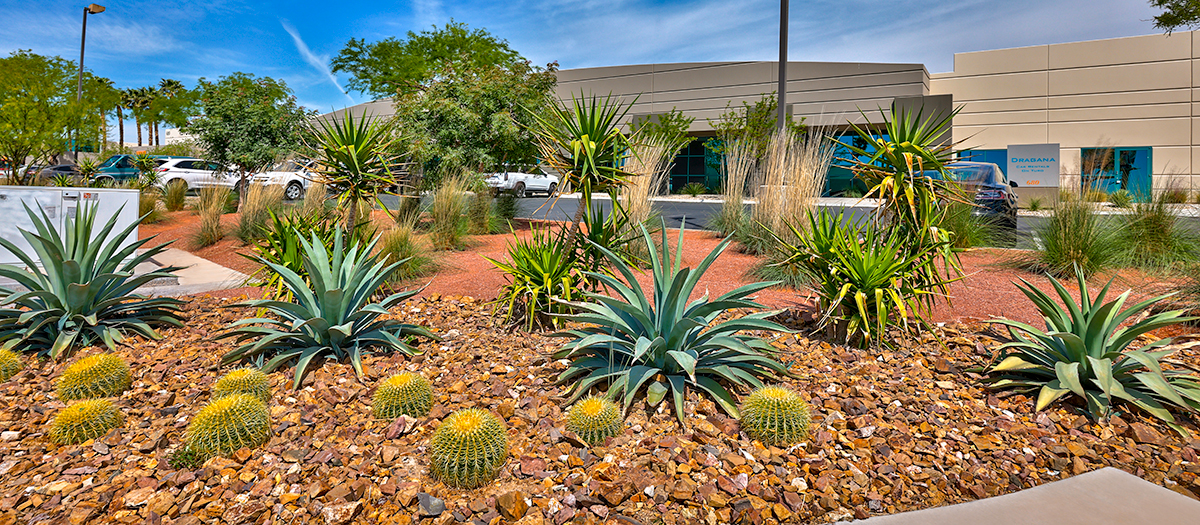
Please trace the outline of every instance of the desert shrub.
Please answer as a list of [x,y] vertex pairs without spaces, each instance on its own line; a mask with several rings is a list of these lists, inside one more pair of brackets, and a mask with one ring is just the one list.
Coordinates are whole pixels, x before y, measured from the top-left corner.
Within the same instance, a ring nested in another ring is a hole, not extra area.
[[429,380],[419,374],[408,372],[389,376],[380,384],[372,398],[372,410],[374,417],[379,419],[392,420],[402,415],[420,418],[428,414],[433,404],[433,395],[432,386]]
[[142,218],[142,224],[154,224],[160,222],[163,218],[162,212],[158,206],[161,193],[157,188],[151,187],[140,190],[139,195],[139,214]]
[[568,411],[566,428],[588,444],[595,444],[603,442],[607,438],[619,435],[624,426],[624,418],[619,405],[603,397],[589,396],[576,402]]
[[382,261],[388,265],[399,264],[389,277],[390,282],[401,282],[429,274],[437,268],[434,261],[428,254],[417,235],[414,222],[410,221],[399,222],[392,227],[383,231],[378,238],[378,253]]
[[24,366],[20,355],[7,349],[0,349],[0,382],[6,381],[20,371]]
[[1083,200],[1087,202],[1096,203],[1101,203],[1109,201],[1109,194],[1101,189],[1093,188],[1086,190],[1083,194]]
[[636,235],[638,226],[649,223],[653,214],[652,199],[658,195],[669,172],[677,148],[673,148],[674,143],[671,137],[661,133],[656,133],[631,145],[632,152],[628,159],[626,171],[630,173],[620,191],[618,197],[622,208],[628,213],[630,230],[628,234],[632,236]]
[[263,237],[264,229],[271,212],[279,210],[283,206],[284,188],[278,185],[251,184],[246,193],[246,200],[242,205],[238,223],[233,233],[245,244],[249,244]]
[[1188,191],[1177,188],[1168,188],[1160,194],[1163,201],[1168,204],[1186,204],[1188,201]]
[[490,191],[477,190],[468,199],[467,211],[466,214],[469,230],[472,234],[483,235],[492,233],[493,229],[493,197]]
[[1108,202],[1114,206],[1120,208],[1129,208],[1133,202],[1133,197],[1131,193],[1124,189],[1120,189],[1108,195]]
[[235,194],[227,188],[218,186],[211,186],[200,189],[198,206],[197,210],[200,216],[200,222],[199,229],[193,237],[193,245],[199,248],[210,246],[220,241],[224,236],[224,231],[221,225],[221,217],[227,210],[228,200]]
[[1038,271],[1045,271],[1057,276],[1070,275],[1077,266],[1088,276],[1112,264],[1118,257],[1120,250],[1115,231],[1111,223],[1095,213],[1094,204],[1081,200],[1074,199],[1059,202],[1048,219],[1040,223],[1034,230],[1040,245],[1032,258],[1027,259],[1025,266]]
[[708,192],[708,188],[702,183],[696,182],[692,182],[680,188],[679,193],[688,195],[692,197],[697,197]]
[[714,219],[713,228],[723,236],[729,236],[743,229],[747,219],[744,201],[746,196],[746,185],[752,178],[756,164],[753,142],[746,140],[736,140],[725,144],[725,154],[722,159],[722,167],[724,174],[722,185],[723,203],[720,211]]
[[170,266],[135,274],[135,268],[163,252],[169,243],[143,248],[151,239],[131,239],[139,222],[135,222],[122,230],[113,232],[118,218],[115,213],[100,230],[93,229],[98,208],[89,205],[80,207],[75,218],[69,220],[60,232],[43,210],[40,216],[25,207],[35,231],[22,233],[39,257],[34,259],[6,239],[0,238],[0,245],[22,261],[24,267],[0,264],[0,276],[12,280],[29,292],[21,294],[0,286],[0,296],[5,298],[6,308],[0,309],[0,342],[6,348],[53,358],[69,357],[79,347],[102,345],[114,350],[130,333],[156,340],[162,337],[154,328],[164,326],[181,326],[179,308],[183,301],[164,297],[147,298],[134,291],[156,279],[173,277],[180,268]]
[[269,316],[235,321],[217,338],[234,338],[239,346],[222,357],[221,364],[227,364],[245,360],[267,360],[261,369],[268,374],[286,363],[295,362],[293,388],[297,390],[312,359],[349,359],[358,376],[362,376],[361,356],[372,351],[399,351],[411,354],[414,350],[404,341],[417,336],[439,339],[426,329],[391,318],[389,310],[418,293],[419,289],[395,293],[377,302],[369,302],[399,264],[384,265],[373,253],[374,241],[365,245],[355,242],[346,249],[341,229],[336,229],[331,249],[314,232],[308,240],[300,239],[304,265],[308,271],[309,281],[284,266],[260,258],[262,263],[278,274],[293,298],[291,304],[269,299],[245,301],[232,307],[262,308]]
[[468,230],[468,223],[465,219],[465,213],[467,205],[466,192],[467,180],[461,176],[450,176],[443,178],[439,187],[434,191],[428,214],[432,220],[430,227],[430,238],[434,248],[439,250],[456,249],[462,246],[463,240]]
[[270,418],[268,408],[264,402],[250,394],[234,394],[214,400],[198,412],[187,428],[185,435],[185,447],[199,458],[231,455],[241,448],[255,448],[267,442],[270,436]]
[[122,425],[122,417],[120,412],[110,401],[103,399],[91,399],[77,402],[62,410],[54,419],[48,436],[52,442],[60,444],[76,444],[103,436],[113,429]]
[[586,283],[575,247],[565,229],[541,228],[534,227],[526,240],[516,233],[507,246],[508,261],[504,262],[484,257],[504,273],[508,281],[501,290],[496,302],[497,308],[506,308],[506,320],[531,330],[536,326],[542,328],[557,326],[559,319],[558,315],[569,312],[570,308],[560,301],[570,301],[579,298]]
[[955,249],[965,249],[983,246],[996,246],[1001,240],[1001,228],[992,217],[974,215],[975,204],[961,202],[952,202],[945,205],[945,214],[941,222],[941,227],[952,234],[950,238],[952,245]]
[[1200,409],[1200,378],[1184,370],[1164,370],[1160,362],[1176,350],[1169,348],[1171,338],[1153,340],[1133,350],[1131,346],[1152,330],[1192,320],[1183,316],[1181,310],[1144,314],[1168,296],[1154,297],[1122,311],[1131,291],[1126,291],[1113,301],[1104,302],[1112,280],[1093,298],[1089,292],[1084,271],[1076,269],[1075,274],[1081,299],[1077,304],[1066,288],[1053,277],[1048,278],[1059,298],[1067,302],[1060,307],[1051,296],[1022,279],[1021,290],[1040,311],[1046,326],[1045,332],[1024,323],[1002,319],[993,322],[1007,327],[1012,341],[998,347],[995,363],[989,367],[989,382],[993,388],[1037,393],[1035,410],[1039,411],[1065,396],[1077,396],[1092,418],[1105,421],[1114,414],[1116,403],[1128,403],[1163,421],[1182,434],[1187,434],[1165,407],[1173,407],[1190,412]]
[[688,302],[699,280],[730,242],[727,238],[694,268],[682,268],[682,230],[672,259],[663,224],[660,255],[647,229],[641,229],[651,260],[654,294],[648,298],[627,261],[604,248],[612,272],[622,276],[625,282],[604,274],[589,272],[588,277],[601,281],[615,296],[584,293],[585,302],[571,303],[579,311],[568,318],[588,324],[554,334],[571,339],[554,354],[554,358],[571,360],[567,370],[560,375],[559,383],[572,382],[568,403],[586,395],[590,389],[607,384],[609,396],[623,400],[626,409],[642,389],[650,387],[649,380],[657,376],[672,393],[679,422],[684,422],[683,402],[690,387],[708,394],[727,414],[739,414],[727,387],[762,386],[759,377],[771,377],[787,368],[772,357],[775,352],[767,342],[751,335],[738,335],[739,331],[787,331],[784,327],[766,319],[775,312],[757,312],[714,324],[717,317],[733,309],[762,309],[747,297],[776,283],[766,282],[744,286],[712,300],[703,298]]
[[1121,216],[1118,220],[1121,224],[1116,233],[1121,249],[1120,259],[1123,264],[1150,270],[1160,270],[1187,264],[1200,258],[1200,235],[1188,228],[1171,207],[1165,193],[1148,202],[1140,202],[1133,205],[1132,213]]
[[1031,198],[1028,203],[1027,208],[1031,211],[1040,211],[1044,206],[1042,199],[1038,198]]
[[313,181],[307,186],[302,205],[303,214],[311,216],[324,216],[327,212],[326,207],[326,203],[328,199],[328,190],[326,186],[318,182]]
[[752,208],[751,217],[736,234],[737,241],[746,252],[767,256],[774,248],[774,239],[777,235],[786,239],[793,234],[786,224],[803,224],[803,219],[814,209],[823,189],[825,178],[834,152],[826,136],[818,131],[811,130],[801,138],[786,128],[776,133],[770,143],[755,180],[752,181],[756,203]]
[[239,368],[228,373],[218,380],[212,390],[212,400],[236,394],[249,394],[267,404],[271,398],[270,380],[268,376],[258,369],[250,368]]
[[82,358],[67,368],[56,384],[56,394],[62,401],[110,397],[119,395],[131,386],[131,373],[128,364],[119,357],[109,354],[96,354]]
[[516,196],[509,192],[503,192],[494,200],[494,214],[502,227],[507,229],[512,220],[519,214],[519,202]]
[[744,402],[741,409],[742,415],[740,421],[741,428],[750,436],[769,446],[789,446],[803,441],[808,437],[811,417],[808,405],[802,400],[798,394],[785,386],[777,385],[761,387],[752,392]]
[[188,188],[187,183],[181,180],[176,180],[167,184],[163,194],[163,200],[164,208],[170,212],[180,211],[185,207]]
[[1068,188],[1063,187],[1059,189],[1058,196],[1058,203],[1070,202],[1076,200],[1078,196],[1078,193]]
[[439,425],[429,443],[431,474],[449,486],[464,489],[476,488],[492,481],[508,457],[507,431],[502,421],[486,410],[476,409],[465,409],[452,414]]

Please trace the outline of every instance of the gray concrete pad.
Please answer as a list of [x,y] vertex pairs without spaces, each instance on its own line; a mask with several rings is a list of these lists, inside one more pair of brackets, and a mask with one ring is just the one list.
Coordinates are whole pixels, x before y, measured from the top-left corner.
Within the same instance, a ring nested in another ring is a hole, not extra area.
[[150,296],[180,296],[241,287],[245,285],[248,276],[244,274],[217,264],[183,250],[169,248],[150,259],[157,267],[178,266],[185,268],[176,273],[176,283],[161,283],[153,282],[137,290],[138,293]]
[[871,518],[853,522],[854,525],[1164,525],[1200,525],[1200,502],[1115,468],[1105,468],[1011,494],[949,506]]

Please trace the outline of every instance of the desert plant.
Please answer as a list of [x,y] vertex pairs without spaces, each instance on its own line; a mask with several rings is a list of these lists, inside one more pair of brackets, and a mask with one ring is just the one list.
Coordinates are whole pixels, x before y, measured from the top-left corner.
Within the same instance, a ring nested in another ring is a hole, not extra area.
[[1187,434],[1165,407],[1169,406],[1191,412],[1200,409],[1200,378],[1182,370],[1164,370],[1159,362],[1176,351],[1167,347],[1173,339],[1157,339],[1133,350],[1132,345],[1148,332],[1195,319],[1184,317],[1182,310],[1143,314],[1169,295],[1152,298],[1123,310],[1131,291],[1125,292],[1112,301],[1104,302],[1112,280],[1093,298],[1089,293],[1084,271],[1075,269],[1081,299],[1077,304],[1066,288],[1053,277],[1047,277],[1064,306],[1059,306],[1051,296],[1022,279],[1018,287],[1040,311],[1046,326],[1045,332],[1022,322],[1000,319],[992,321],[1007,327],[1012,341],[997,348],[997,362],[989,368],[991,387],[1038,392],[1035,410],[1040,411],[1062,397],[1073,394],[1086,403],[1086,412],[1093,418],[1106,421],[1114,412],[1114,403],[1127,402],[1163,421],[1181,433]]
[[1048,219],[1040,223],[1034,230],[1041,245],[1032,257],[1025,260],[1025,266],[1035,270],[1045,271],[1057,276],[1070,275],[1077,266],[1088,276],[1112,264],[1119,254],[1120,247],[1116,237],[1117,233],[1110,222],[1096,213],[1093,204],[1079,199],[1073,199],[1059,202]]
[[1181,189],[1172,187],[1161,192],[1161,197],[1163,201],[1169,204],[1186,204],[1188,201],[1188,191]]
[[210,457],[230,455],[242,448],[254,448],[266,443],[270,436],[270,413],[264,402],[250,394],[234,394],[214,400],[199,411],[188,426],[185,435],[185,447],[198,456],[206,459]]
[[124,360],[112,354],[96,354],[82,358],[68,367],[56,384],[56,393],[59,399],[66,401],[117,396],[129,388],[132,382],[130,368]]
[[773,239],[777,236],[785,238],[792,234],[787,224],[803,224],[803,219],[813,210],[822,191],[829,165],[832,159],[833,148],[829,146],[826,136],[817,130],[810,130],[802,137],[797,135],[787,127],[777,132],[771,139],[757,175],[751,182],[756,203],[752,208],[750,220],[737,231],[737,238],[743,249],[751,253],[766,255],[775,250]]
[[314,232],[308,240],[300,239],[304,264],[312,284],[290,269],[264,259],[259,260],[280,276],[293,297],[293,303],[269,299],[245,301],[232,306],[259,308],[273,316],[239,320],[233,323],[218,338],[233,338],[240,346],[224,355],[220,363],[227,364],[246,359],[270,359],[260,368],[268,373],[288,362],[295,362],[293,389],[298,389],[310,362],[315,358],[349,359],[358,376],[362,376],[361,356],[372,349],[415,353],[404,340],[415,335],[437,340],[436,336],[424,328],[389,318],[391,309],[421,291],[417,289],[392,294],[376,304],[369,301],[400,263],[385,264],[372,255],[374,241],[363,246],[356,242],[346,250],[342,232],[339,228],[335,232],[332,249],[326,247]]
[[501,290],[496,303],[497,308],[506,308],[506,320],[532,331],[535,326],[543,328],[558,325],[558,315],[571,311],[563,301],[573,300],[580,296],[586,279],[581,271],[577,252],[574,244],[568,241],[567,231],[533,227],[527,239],[514,233],[514,239],[507,244],[508,261],[504,262],[484,257],[504,273],[508,281]]
[[1111,196],[1105,191],[1098,188],[1090,188],[1083,193],[1083,200],[1087,202],[1098,203],[1107,202]]
[[1120,259],[1123,264],[1149,270],[1162,270],[1183,266],[1200,258],[1200,236],[1185,225],[1167,201],[1166,194],[1160,194],[1150,202],[1139,202],[1133,205],[1132,212],[1117,219],[1120,225],[1115,234],[1119,242],[1121,252]]
[[476,187],[468,202],[466,209],[466,216],[471,234],[484,235],[491,233],[493,229],[492,226],[493,197],[491,191],[485,188]]
[[228,201],[235,194],[230,189],[220,186],[210,186],[199,189],[199,200],[197,210],[200,216],[200,224],[198,232],[193,236],[193,245],[201,248],[215,244],[223,238],[225,233],[221,226],[221,217],[227,210]]
[[953,247],[960,250],[983,246],[995,246],[1002,238],[1001,228],[992,217],[975,214],[976,205],[972,203],[952,202],[945,205],[945,214],[941,222],[941,227],[951,233],[950,239]]
[[465,409],[453,413],[439,425],[429,443],[431,457],[430,470],[434,476],[449,486],[464,489],[476,488],[493,480],[508,458],[508,442],[506,429],[502,421],[487,410],[477,409]]
[[176,180],[168,183],[163,193],[163,203],[166,210],[170,212],[181,211],[185,206],[188,188],[187,183],[181,180]]
[[750,436],[769,446],[789,446],[800,442],[808,438],[811,419],[809,408],[796,392],[783,385],[762,386],[750,394],[741,407],[742,416],[740,422],[741,428]]
[[389,265],[400,263],[389,277],[389,282],[400,282],[410,280],[428,274],[435,269],[434,260],[427,254],[427,250],[416,235],[415,218],[398,222],[392,227],[379,234],[378,239],[378,252],[382,261]]
[[135,275],[135,268],[161,254],[169,243],[143,248],[153,237],[132,241],[138,220],[113,235],[119,213],[113,215],[101,229],[93,229],[98,207],[80,206],[75,218],[68,218],[63,232],[59,232],[43,209],[40,217],[26,206],[26,211],[36,231],[20,231],[38,257],[36,261],[9,240],[0,238],[0,245],[20,260],[25,266],[0,265],[0,274],[25,288],[21,293],[0,286],[0,339],[4,348],[56,358],[69,357],[78,347],[103,344],[113,350],[130,332],[153,340],[162,339],[155,326],[182,326],[179,310],[182,300],[164,297],[147,298],[134,291],[155,279],[170,278],[181,268],[169,266]]
[[20,354],[5,349],[0,351],[0,382],[6,381],[20,371],[24,366]]
[[326,206],[326,202],[328,198],[328,190],[325,185],[315,181],[311,181],[305,192],[302,206],[303,214],[310,216],[322,216],[327,213]]
[[1120,189],[1108,195],[1108,202],[1114,206],[1120,208],[1129,208],[1133,202],[1133,197],[1131,193],[1124,189]]
[[467,205],[466,190],[468,182],[464,176],[448,176],[443,178],[438,187],[434,192],[430,205],[429,214],[432,221],[430,228],[430,239],[435,249],[443,250],[454,249],[461,247],[463,238],[467,233],[469,226],[465,217]]
[[606,257],[597,247],[605,247],[632,264],[641,265],[646,255],[644,247],[639,241],[641,228],[652,228],[648,225],[635,225],[619,199],[614,195],[610,195],[611,212],[605,213],[602,206],[593,206],[590,212],[583,217],[583,228],[575,238],[575,250],[580,269],[595,272],[608,271]]
[[746,222],[745,200],[748,181],[753,179],[756,162],[753,142],[746,140],[735,140],[725,145],[725,154],[722,158],[723,177],[722,182],[723,203],[720,212],[714,220],[714,228],[724,236],[735,234],[743,228]]
[[54,419],[48,436],[52,442],[60,444],[76,444],[103,436],[113,429],[122,426],[122,416],[118,408],[107,399],[89,399],[72,404],[61,411]]
[[186,446],[181,446],[168,455],[168,466],[173,469],[180,470],[193,470],[200,467],[207,459]]
[[76,185],[76,181],[75,176],[69,173],[58,173],[43,181],[46,185],[54,187],[72,187]]
[[619,435],[624,426],[624,418],[620,407],[615,403],[602,397],[588,396],[576,402],[568,411],[566,428],[588,444],[595,444],[603,442],[606,438]]
[[1030,199],[1028,203],[1027,207],[1029,211],[1040,211],[1044,207],[1043,200],[1035,197]]
[[269,377],[260,370],[246,367],[233,370],[221,377],[215,384],[212,391],[212,400],[236,394],[248,394],[268,404],[272,397]]
[[134,182],[137,188],[142,189],[151,188],[157,184],[159,177],[156,168],[163,162],[147,153],[139,153],[133,158],[132,163],[134,167],[138,170],[139,175]]
[[777,312],[758,312],[713,324],[717,317],[733,309],[763,309],[747,297],[776,283],[764,282],[743,286],[710,301],[706,297],[688,302],[700,278],[731,242],[724,239],[695,269],[682,268],[683,230],[679,235],[676,254],[672,260],[663,223],[660,255],[647,229],[641,228],[650,258],[654,286],[652,299],[647,297],[627,261],[601,246],[613,271],[624,277],[624,283],[606,274],[587,272],[588,277],[598,280],[617,296],[612,297],[596,293],[584,293],[585,302],[569,303],[579,311],[568,318],[588,325],[553,334],[571,339],[554,354],[556,359],[570,359],[570,366],[557,378],[559,383],[573,382],[568,403],[586,395],[591,388],[607,382],[609,398],[623,398],[626,409],[650,379],[661,375],[671,390],[679,422],[684,422],[683,401],[689,386],[708,393],[724,411],[735,416],[739,413],[730,394],[720,381],[737,387],[762,386],[758,378],[786,372],[786,367],[772,357],[775,352],[767,342],[751,335],[737,335],[742,330],[787,332],[786,328],[766,319]]
[[697,182],[691,182],[680,188],[679,193],[695,197],[708,193],[708,188],[703,183]]
[[77,170],[83,183],[91,182],[99,171],[100,163],[90,159],[80,160],[77,166]]
[[315,164],[316,181],[336,194],[340,210],[344,211],[344,229],[352,233],[361,223],[361,205],[371,205],[378,202],[378,196],[397,184],[391,168],[396,158],[392,146],[398,135],[393,120],[360,116],[357,120],[351,111],[344,111],[342,118],[316,119],[303,136],[303,155]]
[[142,218],[141,220],[142,224],[154,224],[160,222],[163,217],[158,205],[161,192],[155,187],[140,189],[139,198],[139,214]]
[[494,212],[495,216],[500,223],[502,227],[507,228],[520,211],[519,206],[519,202],[516,196],[510,192],[503,192],[495,199],[494,206]]
[[245,201],[242,205],[238,223],[234,231],[235,235],[246,245],[264,237],[264,227],[271,212],[278,210],[282,207],[284,194],[283,186],[252,183],[247,191]]
[[1075,201],[1079,196],[1078,192],[1065,187],[1059,189],[1058,196],[1058,201],[1059,203]]
[[420,418],[428,414],[433,404],[433,398],[432,387],[429,380],[418,374],[409,372],[405,372],[388,377],[380,384],[372,398],[372,410],[374,417],[379,419],[392,420],[402,415]]
[[630,237],[637,236],[637,225],[648,224],[653,214],[652,199],[660,193],[664,180],[668,177],[674,158],[674,154],[679,150],[678,141],[662,133],[656,133],[645,137],[631,146],[631,152],[625,170],[630,173],[619,193],[619,202],[628,215],[629,231],[625,233]]

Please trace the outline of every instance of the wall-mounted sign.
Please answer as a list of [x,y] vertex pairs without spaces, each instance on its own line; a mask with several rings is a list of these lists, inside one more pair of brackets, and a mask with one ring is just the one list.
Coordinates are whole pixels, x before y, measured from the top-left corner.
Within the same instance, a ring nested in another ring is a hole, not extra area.
[[1029,145],[1009,145],[1007,149],[1007,167],[1005,171],[1009,180],[1017,183],[1019,187],[1059,187],[1060,165],[1060,144],[1031,144]]

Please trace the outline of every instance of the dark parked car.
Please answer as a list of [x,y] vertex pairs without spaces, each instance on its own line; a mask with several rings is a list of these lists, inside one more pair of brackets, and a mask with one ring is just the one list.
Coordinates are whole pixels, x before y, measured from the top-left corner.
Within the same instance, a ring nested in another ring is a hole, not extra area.
[[79,176],[80,174],[76,165],[72,164],[59,164],[46,167],[39,172],[39,176],[47,178],[52,178],[59,175]]
[[[1011,190],[1017,187],[1016,183],[1008,180],[1003,172],[997,165],[992,163],[959,161],[949,165],[947,170],[952,180],[959,182],[968,194],[973,194],[975,204],[974,215],[993,219],[995,223],[1010,230],[1016,230],[1017,224],[1018,196]],[[936,179],[942,178],[937,171],[927,171],[922,173]]]

